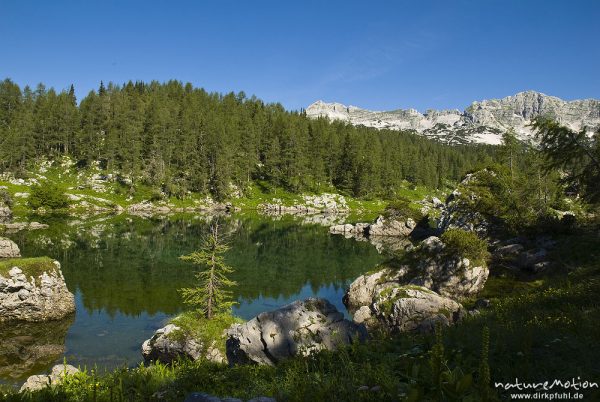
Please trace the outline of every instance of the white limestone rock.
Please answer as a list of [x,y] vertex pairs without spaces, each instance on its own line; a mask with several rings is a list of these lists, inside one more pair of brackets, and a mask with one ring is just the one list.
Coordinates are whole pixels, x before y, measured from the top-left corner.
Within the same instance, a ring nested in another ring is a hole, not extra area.
[[351,343],[355,339],[364,340],[367,336],[365,328],[345,319],[342,314],[327,300],[314,298],[310,298],[303,301],[297,301],[273,311],[264,312],[244,324],[234,324],[228,331],[228,338],[226,343],[227,359],[231,365],[240,364],[254,364],[275,365],[280,361],[298,354],[305,355],[324,349],[333,350],[342,345]]
[[338,103],[326,103],[320,100],[310,105],[306,110],[307,116],[312,118],[325,117],[334,120],[340,120],[353,124],[382,129],[405,130],[412,130],[425,136],[447,143],[477,143],[500,144],[502,134],[510,129],[514,130],[522,140],[533,140],[533,131],[529,125],[537,116],[550,116],[557,119],[559,123],[577,131],[585,127],[591,131],[600,124],[600,100],[592,99],[566,101],[534,91],[526,91],[500,99],[485,100],[473,103],[462,112],[455,110],[431,110],[421,113],[413,109],[385,111],[372,111]]

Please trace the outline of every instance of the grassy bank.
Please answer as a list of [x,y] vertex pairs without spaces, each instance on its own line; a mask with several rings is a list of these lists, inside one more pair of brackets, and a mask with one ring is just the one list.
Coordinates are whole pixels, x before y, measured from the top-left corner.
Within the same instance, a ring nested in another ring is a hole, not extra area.
[[56,266],[53,259],[46,257],[36,257],[32,258],[20,258],[4,259],[0,260],[0,276],[9,277],[9,271],[14,267],[19,267],[23,272],[27,278],[32,277],[36,278],[44,272],[49,272],[55,270]]
[[[4,189],[11,199],[13,213],[17,216],[25,216],[32,212],[28,199],[33,186],[39,183],[51,182],[69,197],[70,208],[64,211],[73,214],[88,213],[94,209],[105,211],[124,209],[134,204],[148,201],[155,205],[172,209],[187,209],[192,210],[210,206],[213,201],[207,194],[189,192],[179,197],[169,196],[161,192],[161,188],[155,188],[140,182],[133,184],[115,174],[102,169],[96,164],[83,168],[79,168],[67,157],[52,162],[41,161],[24,174],[24,178],[16,178],[8,174],[0,177],[0,187]],[[295,193],[260,180],[248,182],[244,188],[232,188],[231,193],[224,201],[242,210],[256,210],[260,204],[278,203],[284,206],[300,205],[305,204],[304,196],[316,195],[325,193],[336,194],[336,188],[325,186],[315,193]],[[343,193],[348,207],[348,221],[353,222],[371,220],[381,213],[389,201],[399,197],[415,201],[434,195],[443,199],[444,195],[450,188],[443,190],[437,190],[403,181],[399,187],[394,190],[395,195],[383,197],[373,195],[358,199]],[[415,204],[415,209],[420,209],[419,205]]]

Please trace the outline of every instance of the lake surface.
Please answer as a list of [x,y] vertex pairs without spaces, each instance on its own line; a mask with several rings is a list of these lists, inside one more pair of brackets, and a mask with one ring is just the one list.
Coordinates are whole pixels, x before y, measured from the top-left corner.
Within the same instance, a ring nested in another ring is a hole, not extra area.
[[[67,285],[76,297],[76,314],[72,319],[46,324],[23,324],[0,327],[0,382],[14,384],[24,381],[29,375],[42,373],[65,358],[70,364],[103,370],[121,366],[134,366],[142,361],[140,350],[142,342],[147,339],[171,317],[185,309],[177,289],[194,285],[194,266],[177,258],[199,248],[203,234],[207,233],[212,218],[203,216],[186,216],[148,219],[134,216],[120,215],[82,220],[66,219],[51,219],[49,229],[17,233],[8,236],[18,243],[24,257],[47,255],[60,261]],[[341,300],[345,289],[352,280],[372,268],[383,259],[371,244],[328,234],[328,227],[301,224],[292,218],[275,219],[240,215],[231,217],[220,217],[231,248],[226,255],[226,262],[236,270],[231,276],[239,285],[233,290],[238,303],[233,312],[244,319],[249,319],[261,312],[273,309],[295,300],[313,296],[326,298],[341,311],[346,312]]]

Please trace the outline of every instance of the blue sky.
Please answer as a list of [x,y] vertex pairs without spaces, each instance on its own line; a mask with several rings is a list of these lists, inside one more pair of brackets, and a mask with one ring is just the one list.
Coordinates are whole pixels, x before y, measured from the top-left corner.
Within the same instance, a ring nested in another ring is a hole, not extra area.
[[9,77],[21,85],[42,82],[59,90],[75,84],[78,98],[97,87],[100,81],[122,83],[128,80],[176,79],[217,92],[242,91],[270,102],[281,102],[287,109],[298,109],[320,99],[382,110],[413,107],[422,111],[428,108],[465,108],[471,101],[505,96],[531,89],[568,99],[600,98],[600,1],[507,0],[453,1],[183,1],[59,1],[0,0],[0,78]]

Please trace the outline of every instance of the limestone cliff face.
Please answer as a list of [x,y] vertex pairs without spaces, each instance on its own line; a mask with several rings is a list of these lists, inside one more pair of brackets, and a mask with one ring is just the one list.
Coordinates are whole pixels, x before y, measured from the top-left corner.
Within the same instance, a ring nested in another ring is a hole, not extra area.
[[74,296],[67,288],[58,261],[54,261],[48,269],[34,276],[28,277],[16,262],[5,277],[0,274],[0,321],[23,321],[36,322],[60,319],[75,311]]
[[333,120],[346,121],[354,125],[362,125],[381,129],[412,130],[425,136],[447,143],[480,143],[497,144],[501,142],[501,134],[513,128],[518,136],[525,140],[533,138],[533,133],[529,125],[533,119],[539,116],[548,116],[557,120],[562,124],[574,130],[580,130],[584,127],[592,130],[600,125],[600,100],[593,99],[566,101],[534,91],[526,91],[504,98],[474,102],[463,112],[456,110],[429,110],[423,114],[413,109],[386,111],[372,111],[352,106],[347,106],[337,103],[315,102],[306,109],[307,116],[312,118],[327,117]]

